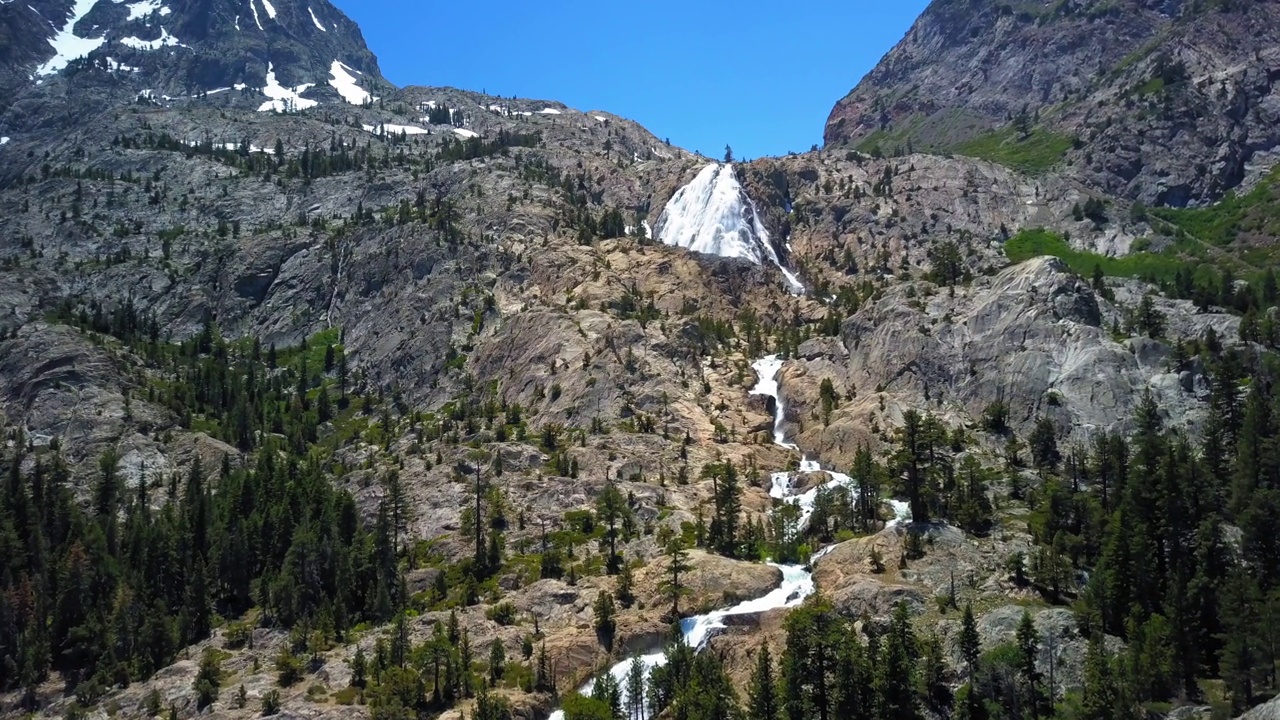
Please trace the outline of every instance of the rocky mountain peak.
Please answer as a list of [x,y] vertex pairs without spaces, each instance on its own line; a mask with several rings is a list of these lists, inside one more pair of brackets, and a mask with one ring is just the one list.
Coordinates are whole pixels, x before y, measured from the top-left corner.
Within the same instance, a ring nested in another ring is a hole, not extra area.
[[10,91],[1,94],[16,103],[32,88],[68,81],[71,76],[85,76],[78,82],[105,89],[157,97],[260,89],[283,110],[287,101],[304,106],[307,101],[293,97],[305,95],[312,102],[327,100],[360,103],[384,85],[375,55],[368,49],[358,26],[327,0],[33,0],[33,2],[0,4],[0,36],[17,40],[0,51],[0,84]]
[[1144,0],[1039,2],[1014,4],[985,0],[935,0],[902,39],[831,112],[823,132],[827,144],[888,153],[919,151],[953,153],[1013,162],[1021,169],[1067,168],[1069,174],[1100,191],[1158,205],[1201,205],[1215,200],[1245,180],[1250,167],[1267,158],[1280,141],[1276,128],[1274,83],[1280,64],[1273,47],[1280,34],[1280,9],[1264,2],[1211,3]]

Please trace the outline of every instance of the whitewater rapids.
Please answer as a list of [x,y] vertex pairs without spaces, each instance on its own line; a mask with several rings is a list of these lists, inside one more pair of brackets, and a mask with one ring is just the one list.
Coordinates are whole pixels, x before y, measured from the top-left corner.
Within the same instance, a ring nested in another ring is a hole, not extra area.
[[[796,607],[816,591],[810,566],[768,564],[781,570],[783,578],[779,586],[766,595],[702,615],[681,619],[680,624],[683,643],[700,651],[717,631],[726,627],[724,620],[730,616],[763,613],[774,609]],[[757,374],[757,384],[748,394],[770,397],[774,402],[773,440],[776,445],[791,450],[799,450],[796,445],[786,440],[784,422],[785,412],[779,384],[779,374],[784,362],[778,355],[772,355],[755,361],[752,366]],[[848,475],[832,471],[825,471],[831,479],[828,483],[798,495],[793,494],[793,473],[779,470],[771,475],[770,496],[776,499],[796,504],[800,509],[800,529],[807,526],[820,490],[844,487],[856,493],[856,486]],[[615,680],[625,708],[628,702],[626,680],[634,660],[639,659],[644,669],[646,684],[652,670],[666,663],[665,651],[659,651],[627,658],[611,667],[609,672]],[[887,525],[892,526],[910,520],[908,503],[890,500],[896,516]],[[806,473],[823,472],[819,462],[805,458],[800,464],[800,471]],[[565,720],[563,710],[555,710],[547,720]],[[592,680],[579,689],[580,694],[589,695],[594,685]],[[810,564],[826,553],[827,549],[811,558]]]

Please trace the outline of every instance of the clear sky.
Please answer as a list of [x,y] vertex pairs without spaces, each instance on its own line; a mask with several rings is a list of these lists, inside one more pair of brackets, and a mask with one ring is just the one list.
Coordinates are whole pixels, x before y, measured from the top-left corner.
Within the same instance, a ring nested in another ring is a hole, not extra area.
[[828,111],[902,37],[926,4],[926,0],[812,0],[799,2],[748,0],[656,0],[636,3],[607,0],[506,1],[334,0],[360,26],[386,77],[398,85],[450,86],[500,95],[560,101],[579,110],[604,110],[638,121],[659,137],[716,158],[729,143],[741,159],[803,151],[820,142]]

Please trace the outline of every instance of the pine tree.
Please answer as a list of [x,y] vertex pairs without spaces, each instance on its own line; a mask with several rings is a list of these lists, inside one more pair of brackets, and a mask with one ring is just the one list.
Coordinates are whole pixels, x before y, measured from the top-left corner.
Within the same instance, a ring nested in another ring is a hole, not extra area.
[[1029,438],[1029,444],[1034,466],[1043,471],[1055,471],[1061,460],[1061,455],[1058,448],[1056,427],[1047,417],[1042,417],[1038,421]]
[[1115,677],[1101,634],[1096,632],[1089,639],[1085,661],[1081,706],[1081,720],[1110,720],[1122,716],[1117,714],[1119,702]]
[[677,536],[667,543],[666,552],[668,559],[666,574],[660,585],[661,592],[671,601],[670,618],[675,619],[680,618],[679,599],[688,592],[682,583],[682,578],[690,569],[687,550],[682,539]]
[[635,600],[633,585],[633,574],[629,565],[623,560],[621,560],[621,571],[619,575],[616,592],[615,594],[619,605],[626,610],[634,604]]
[[506,662],[505,649],[501,640],[495,637],[490,644],[488,663],[489,673],[489,682],[490,686],[496,686],[503,676]]
[[870,449],[866,444],[860,444],[856,452],[850,474],[856,486],[858,529],[865,533],[870,531],[875,520],[879,502],[879,489],[876,482],[875,473],[875,466]]
[[784,710],[788,720],[803,720],[807,718],[826,720],[836,717],[838,653],[841,644],[849,629],[829,601],[818,596],[792,612],[786,621],[787,643],[782,662],[785,695],[783,699]]
[[713,485],[714,515],[708,532],[708,545],[720,554],[730,557],[737,557],[739,549],[739,517],[741,513],[741,488],[737,471],[732,462],[713,463],[704,468],[702,477],[712,479]]
[[1029,611],[1025,611],[1016,633],[1019,663],[1018,670],[1023,699],[1022,706],[1028,709],[1033,717],[1038,717],[1044,714],[1045,698],[1042,677],[1037,667],[1039,652],[1039,636]]
[[939,446],[939,436],[942,431],[941,423],[931,416],[922,416],[913,409],[904,412],[903,423],[897,434],[897,449],[894,456],[894,462],[900,473],[903,483],[903,489],[909,500],[913,522],[929,523],[936,500],[935,476],[940,459]]
[[872,720],[876,705],[874,682],[874,675],[866,649],[852,627],[848,627],[843,634],[838,653],[836,675],[836,691],[835,714],[841,720]]
[[967,603],[963,613],[960,632],[957,641],[960,653],[965,663],[965,669],[971,679],[976,676],[981,652],[981,642],[971,604]]
[[539,647],[535,669],[534,688],[540,692],[547,692],[555,690],[555,680],[551,673],[551,669],[547,655],[545,641]]
[[1222,677],[1231,696],[1233,709],[1238,713],[1246,709],[1252,701],[1259,664],[1258,640],[1255,634],[1257,623],[1257,610],[1260,600],[1256,583],[1244,568],[1238,568],[1231,575],[1222,591],[1221,606],[1221,624],[1223,628],[1220,661]]
[[616,630],[615,609],[613,595],[606,591],[601,591],[593,605],[595,631],[598,639],[605,649],[611,651]]
[[368,665],[366,656],[362,647],[357,647],[357,650],[351,662],[351,677],[350,684],[352,687],[363,688],[367,685],[367,679]]
[[118,470],[120,456],[113,447],[104,451],[99,460],[99,480],[95,489],[94,508],[106,538],[108,552],[115,554],[118,517],[118,505],[120,497],[120,480]]
[[221,672],[215,651],[211,648],[206,648],[202,654],[197,674],[194,680],[193,686],[197,694],[197,707],[202,710],[214,702],[219,694]]
[[645,711],[646,672],[644,662],[637,656],[632,661],[626,677],[625,685],[626,707],[626,720],[646,720]]
[[614,482],[608,481],[596,501],[596,512],[608,527],[605,537],[608,543],[608,557],[606,561],[607,574],[616,574],[621,566],[621,559],[617,551],[617,542],[619,538],[619,531],[618,524],[630,510],[625,498]]
[[880,718],[904,720],[918,717],[915,691],[917,647],[915,638],[911,628],[909,612],[905,603],[899,603],[895,609],[889,630],[883,641],[880,653],[880,659],[876,669],[875,684]]
[[747,715],[748,720],[780,720],[780,707],[774,670],[768,644],[762,646],[757,656],[757,662],[749,684]]

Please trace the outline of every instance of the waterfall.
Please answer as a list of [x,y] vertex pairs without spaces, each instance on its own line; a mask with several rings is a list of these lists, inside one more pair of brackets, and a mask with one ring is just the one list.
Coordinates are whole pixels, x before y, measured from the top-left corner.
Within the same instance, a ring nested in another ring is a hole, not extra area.
[[691,182],[678,190],[665,207],[654,229],[655,236],[663,243],[704,254],[745,259],[757,265],[767,262],[779,268],[794,293],[804,292],[804,287],[794,273],[783,264],[767,230],[760,221],[758,208],[742,187],[731,164],[713,163],[703,168]]
[[[783,578],[779,586],[766,595],[702,615],[682,619],[680,623],[683,642],[696,650],[701,650],[717,630],[726,627],[724,620],[730,616],[761,613],[775,609],[799,606],[815,589],[810,566],[768,564],[781,570]],[[775,354],[756,361],[752,366],[757,371],[758,381],[749,394],[770,397],[774,402],[773,436],[775,444],[789,450],[798,450],[797,446],[786,439],[784,425],[784,407],[778,379],[784,361]],[[853,480],[847,475],[832,471],[825,471],[831,479],[828,483],[798,495],[793,493],[792,472],[784,470],[772,473],[770,495],[776,499],[797,504],[801,511],[800,528],[805,528],[812,514],[818,493],[823,488],[845,487],[854,490]],[[666,664],[665,652],[658,651],[626,658],[611,667],[609,672],[617,682],[624,708],[628,704],[626,678],[635,659],[639,659],[643,666],[646,682],[653,669]],[[910,517],[906,503],[891,501],[896,515],[890,526],[906,521]],[[800,472],[824,472],[818,461],[806,459],[800,462]],[[592,680],[578,690],[582,695],[589,695],[594,685]],[[564,720],[563,710],[557,710],[550,715],[549,720]],[[825,551],[814,556],[810,562],[824,555]]]

